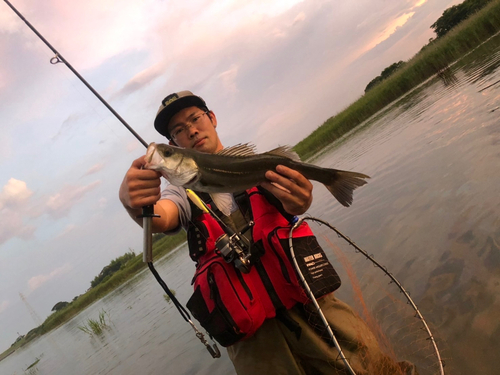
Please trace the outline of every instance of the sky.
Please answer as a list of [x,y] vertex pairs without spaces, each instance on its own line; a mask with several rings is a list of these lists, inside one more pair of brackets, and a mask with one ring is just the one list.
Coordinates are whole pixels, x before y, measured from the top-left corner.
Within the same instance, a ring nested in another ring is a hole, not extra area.
[[[88,0],[84,2],[9,0],[24,16],[127,122],[147,143],[167,141],[153,129],[153,120],[162,99],[172,92],[190,90],[204,98],[217,117],[219,134],[225,146],[250,142],[261,152],[283,145],[294,145],[331,117],[361,96],[367,83],[393,62],[410,59],[434,35],[430,27],[446,8],[462,2],[458,0],[185,0]],[[130,219],[118,200],[118,190],[124,175],[133,160],[145,153],[145,149],[64,64],[49,64],[54,53],[1,1],[0,9],[0,352],[8,348],[17,337],[38,325],[36,319],[44,320],[57,302],[71,300],[88,289],[91,281],[109,261],[130,250],[142,252],[142,229]]]

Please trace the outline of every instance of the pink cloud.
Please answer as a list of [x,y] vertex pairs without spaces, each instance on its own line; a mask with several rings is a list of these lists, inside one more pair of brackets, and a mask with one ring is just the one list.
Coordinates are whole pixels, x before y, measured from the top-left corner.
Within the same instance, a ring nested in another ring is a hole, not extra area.
[[27,186],[27,184],[23,181],[12,178],[10,178],[6,185],[5,184],[0,192],[0,244],[1,244],[12,238],[16,237],[24,239],[28,239],[32,238],[35,230],[34,226],[26,225],[23,221],[23,214],[26,210],[29,200],[33,193]]
[[103,169],[104,165],[103,163],[99,163],[95,165],[88,169],[84,175],[85,176],[90,175],[96,173],[101,170]]
[[47,274],[42,274],[29,278],[28,285],[31,291],[34,291],[45,283],[55,278],[60,275],[66,274],[72,270],[72,267],[68,264],[62,266],[55,269]]
[[49,197],[46,202],[45,207],[45,212],[49,214],[53,218],[57,219],[68,215],[72,207],[77,203],[89,192],[96,188],[102,182],[97,181],[85,186],[77,187],[69,185],[64,186],[59,192]]
[[8,308],[9,305],[10,307],[10,301],[5,300],[0,303],[0,313],[1,313]]

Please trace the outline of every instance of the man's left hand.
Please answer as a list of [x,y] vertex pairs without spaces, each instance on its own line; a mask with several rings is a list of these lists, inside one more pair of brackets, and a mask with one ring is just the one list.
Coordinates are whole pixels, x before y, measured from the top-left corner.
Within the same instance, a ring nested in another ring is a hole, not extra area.
[[[272,171],[267,171],[265,177],[270,181],[261,183],[261,186],[269,191],[281,201],[286,212],[292,215],[300,215],[306,212],[312,202],[312,192],[313,186],[310,181],[298,172],[282,165],[278,165],[276,168],[276,172]],[[279,185],[280,187],[275,186],[275,184]]]

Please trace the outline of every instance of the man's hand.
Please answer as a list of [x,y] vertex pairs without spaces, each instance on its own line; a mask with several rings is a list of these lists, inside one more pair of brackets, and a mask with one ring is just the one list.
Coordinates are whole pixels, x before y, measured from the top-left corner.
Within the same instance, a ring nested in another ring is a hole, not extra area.
[[[310,181],[298,172],[282,165],[278,165],[276,168],[276,172],[272,171],[267,171],[265,176],[271,182],[264,182],[260,185],[268,190],[280,200],[286,212],[292,215],[300,215],[306,212],[312,202],[312,191],[313,187]],[[280,187],[275,186],[277,183]]]
[[133,220],[142,226],[143,222],[139,216],[142,214],[142,206],[154,205],[154,213],[160,217],[153,217],[152,225],[153,233],[171,231],[179,226],[179,212],[176,204],[170,200],[166,199],[159,201],[161,197],[161,173],[152,170],[142,169],[145,164],[145,155],[133,161],[120,186],[119,195],[120,200]]
[[160,173],[152,170],[141,169],[145,162],[145,155],[133,161],[133,162],[125,176],[120,187],[119,193],[119,197],[124,207],[130,210],[136,210],[140,209],[144,206],[153,205],[160,199],[161,195],[160,187],[161,183],[160,179],[161,175]]

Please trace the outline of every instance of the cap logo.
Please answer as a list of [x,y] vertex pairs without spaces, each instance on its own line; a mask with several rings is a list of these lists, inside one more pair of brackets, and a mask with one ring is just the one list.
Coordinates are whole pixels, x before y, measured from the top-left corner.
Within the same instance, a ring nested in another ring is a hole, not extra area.
[[162,103],[165,107],[169,105],[171,103],[179,98],[179,96],[176,93],[169,95],[163,99]]

